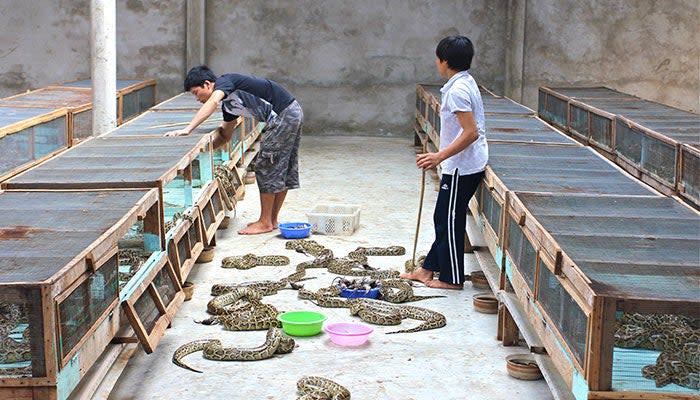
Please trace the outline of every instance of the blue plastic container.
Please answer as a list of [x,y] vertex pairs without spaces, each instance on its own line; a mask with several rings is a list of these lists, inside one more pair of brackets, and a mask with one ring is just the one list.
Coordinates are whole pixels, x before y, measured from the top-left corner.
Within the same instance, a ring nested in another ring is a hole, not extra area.
[[367,291],[363,289],[341,289],[340,296],[346,298],[370,298],[375,299],[378,297],[381,287],[376,287]]
[[283,237],[287,239],[294,239],[305,238],[309,237],[312,225],[307,222],[289,222],[285,223],[279,223],[279,229]]

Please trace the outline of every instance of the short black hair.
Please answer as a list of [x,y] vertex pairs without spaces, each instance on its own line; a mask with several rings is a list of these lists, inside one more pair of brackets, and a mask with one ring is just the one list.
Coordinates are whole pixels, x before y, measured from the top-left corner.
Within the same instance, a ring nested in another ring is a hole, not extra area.
[[456,36],[449,36],[442,39],[437,46],[436,51],[436,56],[442,61],[446,61],[449,68],[458,71],[464,71],[469,69],[474,55],[474,48],[470,39],[464,36],[454,35]]
[[192,68],[187,74],[184,83],[184,89],[187,93],[192,87],[199,86],[203,86],[205,81],[216,82],[217,77],[214,73],[208,66],[204,65],[200,65]]

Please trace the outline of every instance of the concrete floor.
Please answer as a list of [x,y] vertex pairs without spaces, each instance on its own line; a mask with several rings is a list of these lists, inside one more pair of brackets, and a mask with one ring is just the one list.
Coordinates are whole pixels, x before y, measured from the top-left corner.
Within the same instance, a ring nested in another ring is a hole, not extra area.
[[[410,303],[443,313],[447,319],[447,327],[409,334],[384,335],[397,328],[377,326],[368,343],[358,348],[344,348],[331,343],[327,335],[296,339],[298,347],[291,353],[256,362],[218,362],[205,359],[198,353],[187,356],[184,362],[205,372],[200,375],[171,364],[172,353],[181,345],[194,339],[219,338],[225,346],[253,347],[264,343],[265,331],[239,332],[225,331],[219,326],[204,326],[192,322],[207,317],[206,304],[211,298],[208,291],[213,283],[233,283],[249,280],[278,279],[291,273],[296,264],[309,258],[284,248],[285,241],[277,232],[254,236],[239,236],[236,231],[257,217],[259,209],[257,187],[249,184],[244,200],[238,204],[236,217],[227,230],[220,230],[217,237],[216,256],[212,262],[195,266],[188,280],[197,284],[193,300],[185,303],[154,353],[149,355],[137,350],[108,398],[115,400],[138,399],[295,399],[297,380],[306,375],[319,375],[332,379],[348,388],[354,399],[420,400],[443,399],[552,399],[545,381],[520,381],[506,375],[504,356],[525,351],[525,347],[502,347],[496,339],[496,315],[482,314],[473,310],[471,299],[476,290],[468,283],[462,292],[416,287],[416,294],[443,294],[448,297]],[[300,155],[301,189],[290,191],[280,221],[306,221],[306,213],[316,204],[324,202],[357,204],[361,206],[360,229],[350,236],[311,235],[313,239],[333,250],[336,255],[343,255],[361,245],[403,245],[408,251],[404,257],[371,257],[371,265],[399,270],[411,255],[419,200],[420,171],[415,168],[412,138],[336,137],[303,137]],[[263,300],[282,311],[306,309],[320,311],[328,316],[327,322],[360,321],[345,309],[320,308],[307,301],[298,299],[294,291],[284,290]],[[224,256],[248,254],[283,254],[291,257],[292,265],[281,267],[258,267],[244,271],[219,268]],[[432,213],[436,197],[432,180],[427,178],[418,254],[426,252],[432,240]],[[304,283],[310,289],[328,286],[334,276],[322,270],[310,270],[307,275],[319,277]],[[465,254],[466,271],[479,270],[473,255]],[[416,326],[419,321],[403,320],[402,328]]]

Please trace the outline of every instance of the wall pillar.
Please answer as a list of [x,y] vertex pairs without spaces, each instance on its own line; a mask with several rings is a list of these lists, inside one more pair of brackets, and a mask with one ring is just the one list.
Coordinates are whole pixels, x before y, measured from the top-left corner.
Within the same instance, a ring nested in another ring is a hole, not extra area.
[[114,1],[106,0],[91,0],[90,6],[91,24],[91,67],[93,114],[92,130],[94,136],[105,133],[115,128],[117,123],[116,74],[116,5]]
[[527,0],[508,0],[507,15],[507,25],[505,56],[505,80],[504,91],[506,96],[518,102],[522,102],[523,94],[523,79],[525,35],[525,26],[527,14]]
[[186,66],[187,70],[195,66],[205,64],[206,62],[206,47],[205,36],[206,28],[205,24],[206,18],[206,0],[187,0],[186,17]]

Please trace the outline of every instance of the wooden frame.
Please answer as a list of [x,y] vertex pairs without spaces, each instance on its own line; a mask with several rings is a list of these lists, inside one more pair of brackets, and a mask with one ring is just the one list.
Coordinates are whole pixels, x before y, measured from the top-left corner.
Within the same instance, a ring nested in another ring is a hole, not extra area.
[[679,168],[677,182],[677,191],[680,197],[697,209],[700,209],[700,171],[697,169],[700,168],[700,148],[686,144],[682,144],[680,148],[680,153]]
[[197,208],[191,208],[185,213],[189,218],[180,223],[175,227],[171,237],[168,241],[167,250],[170,263],[180,283],[183,284],[188,276],[198,257],[204,248],[204,235],[202,232],[201,214]]
[[[59,108],[42,114],[38,116],[0,127],[0,146],[2,146],[2,140],[7,136],[12,135],[36,126],[54,121],[60,118],[64,118],[64,144],[37,159],[36,157],[33,143],[30,143],[29,151],[31,155],[29,160],[14,167],[4,172],[0,171],[0,182],[8,179],[62,152],[71,145],[70,127],[68,109],[64,108]],[[35,107],[9,107],[14,109],[31,108],[37,108]]]
[[202,229],[206,241],[205,246],[215,244],[215,234],[221,222],[225,216],[225,209],[227,205],[225,198],[227,198],[219,187],[218,180],[210,183],[201,194],[197,203],[197,208],[200,213],[200,218]]
[[[617,115],[614,122],[616,131],[622,126],[627,126],[625,127],[639,136],[643,146],[640,149],[640,160],[636,160],[629,154],[623,151],[625,149],[617,145],[615,162],[626,171],[665,195],[673,195],[677,187],[680,171],[680,143],[664,135],[647,128],[642,125],[622,116]],[[672,148],[673,158],[673,163],[670,167],[672,170],[672,175],[669,180],[648,169],[645,155],[648,149],[644,144],[645,141],[652,141],[668,147]]]
[[[142,345],[146,353],[152,353],[156,348],[158,343],[174,316],[175,311],[177,310],[184,300],[184,294],[181,285],[166,256],[161,256],[156,263],[129,298],[122,302],[122,307],[135,333]],[[144,324],[141,317],[138,313],[136,303],[144,296],[150,296],[159,312],[159,316],[154,323],[153,329],[149,331]],[[167,274],[175,285],[177,289],[174,300],[169,304],[165,304],[161,295],[153,283],[156,276],[164,267],[167,271]]]
[[[569,115],[568,97],[560,95],[560,94],[547,87],[540,87],[539,92],[540,100],[538,106],[538,115],[544,120],[556,127],[566,131],[569,129],[568,125],[570,120]],[[564,114],[562,123],[555,119],[551,109],[550,102],[558,102],[563,103]]]

